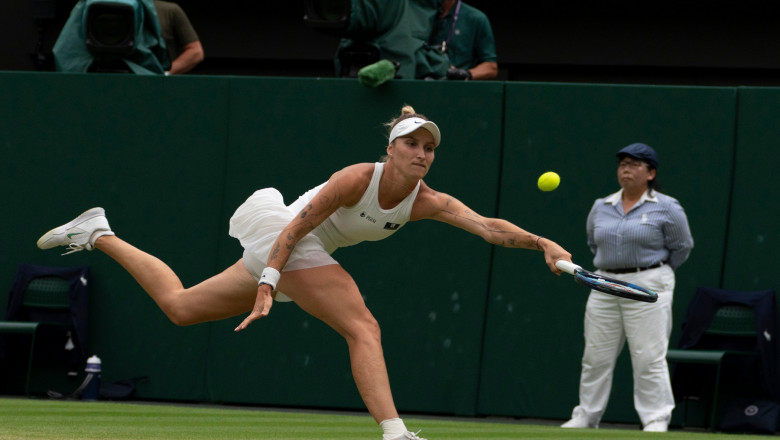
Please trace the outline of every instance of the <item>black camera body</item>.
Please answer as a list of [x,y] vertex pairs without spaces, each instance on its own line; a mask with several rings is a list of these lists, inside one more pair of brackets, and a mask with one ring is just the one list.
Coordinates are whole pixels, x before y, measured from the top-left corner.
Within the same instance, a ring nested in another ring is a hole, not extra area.
[[125,0],[87,0],[86,6],[85,30],[86,34],[86,46],[90,53],[96,56],[108,55],[121,57],[130,53],[135,46],[138,19],[141,11],[137,2]]

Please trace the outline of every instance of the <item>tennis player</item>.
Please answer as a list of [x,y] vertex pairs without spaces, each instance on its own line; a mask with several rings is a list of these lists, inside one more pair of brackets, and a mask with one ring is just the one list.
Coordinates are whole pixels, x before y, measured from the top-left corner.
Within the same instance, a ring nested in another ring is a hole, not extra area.
[[274,299],[295,301],[303,310],[326,323],[346,339],[354,379],[367,409],[383,429],[383,440],[424,440],[408,430],[398,414],[392,396],[381,343],[379,325],[366,306],[354,279],[329,255],[338,248],[363,241],[385,239],[410,221],[429,219],[444,222],[472,233],[495,245],[544,251],[545,262],[553,273],[560,274],[554,263],[558,260],[571,260],[571,255],[555,242],[524,230],[505,220],[483,217],[452,196],[431,189],[422,180],[431,167],[441,136],[436,124],[406,105],[400,116],[389,123],[390,131],[384,162],[354,164],[334,173],[328,181],[307,192],[289,206],[285,206],[281,193],[272,188],[258,190],[240,206],[230,220],[229,234],[241,241],[244,257],[221,273],[190,288],[184,288],[176,274],[162,261],[120,239],[111,230],[102,208],[91,208],[72,221],[48,232],[39,239],[38,245],[42,250],[65,245],[72,251],[99,249],[124,267],[176,325],[187,325],[228,318],[251,312],[235,330],[243,330],[254,321],[268,315]]

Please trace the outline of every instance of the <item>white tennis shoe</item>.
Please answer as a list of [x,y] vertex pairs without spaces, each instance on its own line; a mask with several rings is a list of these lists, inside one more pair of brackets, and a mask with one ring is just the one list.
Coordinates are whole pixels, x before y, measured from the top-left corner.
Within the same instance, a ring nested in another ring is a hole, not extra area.
[[86,211],[73,220],[65,224],[55,228],[46,233],[38,240],[37,245],[40,249],[50,249],[59,246],[67,246],[69,251],[61,255],[65,255],[81,251],[85,249],[89,251],[93,250],[95,242],[99,237],[106,235],[116,235],[111,230],[109,225],[103,208],[97,207]]
[[416,435],[421,431],[416,432],[418,433],[413,433],[408,431],[401,436],[394,439],[392,440],[427,440]]
[[668,432],[668,422],[664,419],[655,420],[650,422],[644,426],[643,431],[648,432]]
[[598,423],[592,423],[584,417],[574,417],[561,425],[561,428],[598,428]]

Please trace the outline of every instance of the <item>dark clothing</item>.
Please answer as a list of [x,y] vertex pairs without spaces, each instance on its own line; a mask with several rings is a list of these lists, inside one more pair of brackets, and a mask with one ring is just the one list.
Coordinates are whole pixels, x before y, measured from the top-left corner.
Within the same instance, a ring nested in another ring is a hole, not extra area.
[[198,36],[184,11],[178,4],[165,1],[155,0],[154,4],[157,11],[162,36],[165,41],[170,59],[175,60],[182,53],[185,46],[190,43],[199,41]]
[[437,17],[429,43],[438,47],[450,37],[446,47],[450,64],[455,67],[463,69],[469,69],[484,62],[497,62],[497,57],[493,33],[489,20],[485,14],[477,9],[461,2],[458,18],[453,30],[452,26],[457,3],[453,6],[445,17]]

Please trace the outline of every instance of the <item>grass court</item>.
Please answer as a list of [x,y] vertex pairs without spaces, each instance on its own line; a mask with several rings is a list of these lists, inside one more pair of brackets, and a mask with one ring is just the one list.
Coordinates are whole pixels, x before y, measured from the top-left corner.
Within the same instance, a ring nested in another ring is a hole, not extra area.
[[[274,410],[243,407],[141,403],[61,401],[41,399],[0,398],[0,440],[42,439],[50,440],[123,439],[196,440],[245,439],[304,440],[327,439],[360,439],[379,440],[382,432],[369,415],[293,410]],[[681,431],[671,431],[667,433],[645,433],[632,426],[596,429],[561,429],[551,421],[528,421],[505,419],[470,419],[423,417],[403,417],[407,427],[413,430],[422,429],[420,435],[431,440],[450,440],[569,439],[626,439],[703,440],[750,440],[767,438],[763,436]]]

